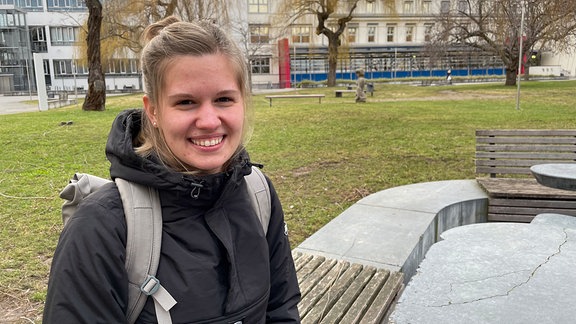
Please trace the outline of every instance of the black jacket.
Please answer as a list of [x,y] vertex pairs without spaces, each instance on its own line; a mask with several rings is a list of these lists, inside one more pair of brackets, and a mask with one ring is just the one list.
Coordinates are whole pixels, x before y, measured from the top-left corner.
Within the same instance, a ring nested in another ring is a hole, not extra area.
[[[106,147],[107,156],[111,163],[111,178],[118,177],[157,188],[161,199],[163,218],[162,248],[157,277],[178,303],[170,310],[173,323],[233,323],[238,320],[247,323],[296,323],[300,322],[297,307],[300,294],[280,203],[271,183],[272,211],[268,232],[265,236],[255,212],[252,208],[243,177],[252,171],[248,156],[244,151],[225,173],[201,177],[194,177],[171,171],[154,159],[144,159],[134,153],[132,142],[139,131],[142,114],[140,110],[130,110],[120,114],[113,124]],[[62,233],[53,260],[43,320],[44,324],[85,323],[124,323],[127,304],[128,279],[125,268],[126,224],[118,189],[112,182],[85,199]],[[153,300],[149,297],[137,323],[156,323]]]

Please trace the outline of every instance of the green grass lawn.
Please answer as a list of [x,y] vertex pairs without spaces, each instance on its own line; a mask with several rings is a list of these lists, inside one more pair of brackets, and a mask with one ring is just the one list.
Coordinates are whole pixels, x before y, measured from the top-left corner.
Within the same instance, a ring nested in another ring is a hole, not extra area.
[[[516,88],[496,84],[420,87],[406,85],[376,84],[376,93],[364,104],[355,104],[353,94],[348,93],[337,99],[332,89],[322,88],[296,90],[300,93],[325,93],[326,97],[320,105],[317,99],[275,99],[272,108],[263,95],[255,95],[256,126],[253,138],[248,147],[252,160],[265,165],[264,171],[271,177],[283,204],[294,247],[363,196],[388,188],[412,183],[441,180],[474,178],[474,130],[485,128],[576,128],[576,81],[556,82],[522,82],[521,110],[516,110]],[[2,147],[0,158],[0,252],[0,318],[14,318],[16,322],[28,323],[40,321],[50,261],[62,227],[58,194],[74,172],[81,171],[107,177],[109,165],[104,155],[104,145],[113,118],[123,109],[141,106],[141,94],[108,98],[106,112],[82,112],[77,106],[49,111],[0,116],[0,143]],[[61,126],[62,121],[72,121],[73,125]]]

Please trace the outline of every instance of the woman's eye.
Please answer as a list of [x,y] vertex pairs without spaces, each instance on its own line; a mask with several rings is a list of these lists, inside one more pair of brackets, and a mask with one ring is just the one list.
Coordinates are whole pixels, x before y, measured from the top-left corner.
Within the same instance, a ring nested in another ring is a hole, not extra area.
[[222,97],[217,99],[217,102],[223,103],[234,102],[234,100],[232,98],[228,97]]
[[178,102],[178,105],[190,105],[194,103],[192,100],[182,100]]

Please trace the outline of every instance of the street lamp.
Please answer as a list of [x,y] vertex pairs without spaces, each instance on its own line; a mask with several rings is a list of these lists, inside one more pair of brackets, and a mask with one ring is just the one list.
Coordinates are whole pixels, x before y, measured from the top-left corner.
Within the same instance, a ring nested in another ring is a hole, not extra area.
[[523,36],[524,24],[525,6],[525,2],[521,0],[521,20],[520,24],[519,43],[519,57],[518,61],[517,82],[517,88],[516,109],[519,110],[520,108],[520,88],[521,76],[520,74],[522,65],[523,53]]

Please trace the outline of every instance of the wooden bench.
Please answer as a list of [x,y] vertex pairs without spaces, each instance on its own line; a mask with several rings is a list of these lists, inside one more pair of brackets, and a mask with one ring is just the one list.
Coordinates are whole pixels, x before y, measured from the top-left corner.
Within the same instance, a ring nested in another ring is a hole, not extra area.
[[326,97],[325,96],[324,94],[291,94],[287,95],[273,95],[265,96],[266,99],[269,99],[270,107],[272,106],[272,101],[273,99],[284,98],[317,98],[319,99],[319,103],[321,103],[322,98]]
[[576,191],[571,191],[554,189],[538,184],[530,171],[530,167],[537,164],[572,162],[576,162],[576,130],[476,130],[476,157],[475,161],[477,180],[489,196],[488,221],[530,222],[538,213],[555,213],[576,216]]
[[385,317],[403,285],[403,274],[399,272],[392,272],[388,270],[332,259],[300,252],[293,252],[294,259],[302,298],[298,306],[302,323],[382,323]]
[[356,93],[356,90],[335,90],[335,97],[343,97],[343,93]]
[[[335,97],[343,97],[343,93],[356,93],[356,90],[350,88],[350,87],[347,89],[343,89],[335,90]],[[367,93],[371,93],[370,94],[372,97],[374,93],[374,87],[372,83],[368,83],[370,84],[367,84],[367,89],[363,92]]]

